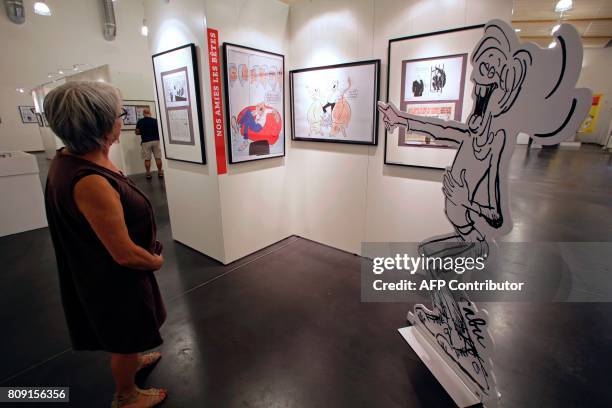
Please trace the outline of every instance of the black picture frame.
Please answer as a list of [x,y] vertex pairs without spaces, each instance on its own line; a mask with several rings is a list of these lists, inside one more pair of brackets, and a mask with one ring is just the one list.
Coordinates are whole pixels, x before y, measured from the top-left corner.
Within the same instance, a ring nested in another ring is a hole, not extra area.
[[[390,79],[391,61],[391,56],[392,44],[396,42],[407,41],[413,40],[419,38],[436,36],[470,30],[480,29],[484,29],[485,24],[476,24],[478,25],[473,25],[432,32],[425,33],[395,38],[388,40],[387,59],[387,77],[386,98],[386,102],[389,102]],[[384,164],[387,165],[422,168],[437,170],[444,170],[437,167],[423,166],[399,163],[389,161],[387,156],[388,132],[385,127],[384,144]],[[467,76],[465,80],[469,80]],[[468,64],[469,62],[469,55],[468,57]]]
[[[35,106],[24,105],[20,105],[18,106],[18,110],[20,117],[20,118],[23,124],[37,124],[38,122],[36,115],[35,108]],[[26,109],[32,113],[34,114],[34,115],[31,120],[26,120],[24,116],[23,110]]]
[[[255,161],[285,157],[286,153],[286,126],[285,97],[285,55],[228,42],[224,42],[222,46],[223,50],[223,62],[222,66],[223,74],[225,113],[226,123],[226,136],[229,164],[237,164]],[[283,74],[282,108],[283,115],[282,119],[283,149],[282,155],[274,155],[246,160],[235,161],[233,157],[233,153],[231,135],[231,108],[229,92],[228,69],[228,46],[239,48],[249,51],[253,51],[281,58],[282,62],[282,66],[281,70]]]
[[[374,59],[369,60],[359,61],[322,66],[291,70],[289,73],[290,97],[291,128],[292,132],[292,140],[349,144],[370,145],[378,145],[378,114],[377,103],[380,97],[380,73],[381,59]],[[294,93],[294,85],[293,80],[295,75],[300,73],[307,72],[357,66],[362,65],[375,65],[374,98],[372,106],[373,114],[372,140],[368,142],[345,140],[340,139],[308,138],[296,136],[295,128]]]
[[[146,106],[150,108],[153,108],[154,112],[154,116],[157,120],[159,115],[158,112],[158,108],[154,100],[145,100],[132,99],[128,100],[122,100],[122,107],[130,106],[134,106],[135,108],[139,107]],[[123,119],[124,125],[123,123],[121,131],[134,131],[136,127],[136,122],[132,125],[124,123],[126,122]]]
[[[151,55],[156,93],[157,97],[157,119],[159,120],[161,137],[162,142],[164,146],[164,154],[166,159],[169,160],[205,165],[207,164],[206,157],[204,122],[202,109],[198,59],[197,54],[197,49],[194,43],[191,43],[180,46],[158,53]],[[159,99],[159,90],[160,86],[157,82],[157,73],[155,67],[155,59],[161,56],[185,49],[186,48],[190,49],[195,95],[194,94],[198,121],[197,131],[199,135],[201,155],[201,161],[196,161],[177,158],[168,156],[164,134],[163,117],[163,113]]]

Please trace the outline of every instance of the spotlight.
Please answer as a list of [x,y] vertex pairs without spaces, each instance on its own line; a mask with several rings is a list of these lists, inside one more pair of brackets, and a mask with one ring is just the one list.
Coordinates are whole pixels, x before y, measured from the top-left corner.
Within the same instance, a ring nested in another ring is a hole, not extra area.
[[559,0],[556,5],[555,8],[555,12],[564,12],[569,10],[572,9],[573,5],[572,0]]
[[52,13],[48,5],[43,1],[36,1],[34,5],[34,10],[35,14],[43,16],[50,16],[53,14]]
[[58,70],[58,74],[62,75],[65,73],[61,70]]
[[549,50],[550,49],[555,48],[556,46],[556,42],[554,41],[552,42],[548,45]]
[[20,93],[24,93],[24,89],[22,88],[16,88],[16,91]]
[[141,34],[144,36],[148,36],[148,28],[146,24],[146,19],[143,19],[143,21],[141,29]]
[[515,28],[514,31],[518,33],[519,32],[521,32],[521,29],[519,28]]
[[560,28],[560,24],[556,24],[552,29],[551,34],[552,35]]

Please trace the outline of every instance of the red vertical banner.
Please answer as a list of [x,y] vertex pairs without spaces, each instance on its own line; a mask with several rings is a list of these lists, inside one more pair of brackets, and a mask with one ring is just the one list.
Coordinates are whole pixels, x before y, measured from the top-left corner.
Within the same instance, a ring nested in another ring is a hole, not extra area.
[[219,45],[219,38],[217,30],[208,28],[207,33],[208,50],[211,90],[211,96],[213,115],[213,122],[217,169],[217,174],[227,174],[227,169],[224,130],[221,79],[221,75]]

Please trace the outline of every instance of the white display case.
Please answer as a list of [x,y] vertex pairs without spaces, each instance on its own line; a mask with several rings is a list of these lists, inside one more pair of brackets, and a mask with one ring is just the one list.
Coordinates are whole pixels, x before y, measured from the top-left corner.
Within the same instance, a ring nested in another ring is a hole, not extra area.
[[47,227],[47,221],[45,212],[43,192],[39,176],[39,170],[36,157],[30,154],[16,151],[18,152],[0,152],[0,189],[1,193],[0,208],[0,236],[4,236],[40,228]]

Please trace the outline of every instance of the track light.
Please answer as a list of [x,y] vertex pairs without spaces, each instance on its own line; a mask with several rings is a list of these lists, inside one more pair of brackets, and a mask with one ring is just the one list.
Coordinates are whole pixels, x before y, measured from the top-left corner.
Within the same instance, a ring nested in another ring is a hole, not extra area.
[[34,3],[34,10],[35,14],[43,16],[49,16],[53,15],[48,5],[43,1],[38,1]]
[[146,24],[146,19],[143,19],[143,21],[141,29],[141,34],[144,36],[148,36],[148,26]]
[[569,10],[572,9],[573,5],[572,0],[559,0],[556,5],[555,8],[555,12],[564,12]]

